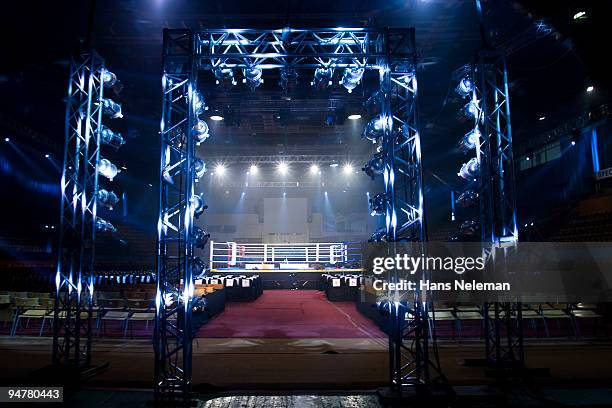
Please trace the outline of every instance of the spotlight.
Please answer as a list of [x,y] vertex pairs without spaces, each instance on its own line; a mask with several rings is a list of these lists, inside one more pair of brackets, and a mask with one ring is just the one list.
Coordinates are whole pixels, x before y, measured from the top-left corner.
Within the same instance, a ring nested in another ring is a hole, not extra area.
[[112,181],[115,176],[120,172],[116,166],[107,159],[100,159],[98,164],[97,169],[99,173],[100,174]]
[[106,98],[102,100],[102,108],[104,113],[108,115],[112,118],[121,118],[123,117],[122,112],[121,105],[115,102],[111,99]]
[[388,196],[384,193],[379,193],[369,200],[371,216],[378,215],[382,215],[386,213],[386,208],[388,201]]
[[4,141],[8,143],[9,141],[10,143],[10,138],[9,137],[5,137]]
[[117,232],[117,229],[109,222],[103,219],[97,217],[96,221],[95,226],[96,224],[96,230],[102,232],[108,232],[113,233]]
[[262,73],[262,69],[256,67],[252,67],[243,70],[244,77],[243,82],[247,84],[252,92],[263,82]]
[[112,72],[105,69],[102,72],[102,80],[104,87],[110,88],[114,86],[116,84],[117,80],[117,76],[113,73]]
[[51,156],[49,154],[45,154],[44,156],[45,158],[49,158]]
[[455,90],[461,97],[465,98],[471,94],[474,89],[474,84],[470,76],[466,74],[459,82],[459,83],[455,89]]
[[379,138],[383,137],[384,133],[384,128],[385,120],[384,116],[380,115],[370,121],[366,126],[361,136],[369,140],[373,143],[377,143]]
[[472,179],[477,175],[479,168],[479,164],[476,158],[472,158],[466,163],[462,165],[460,170],[457,174],[461,177],[467,180]]
[[234,85],[236,85],[236,82],[234,78],[234,74],[232,68],[216,68],[214,71],[214,75],[216,79],[216,84],[221,86],[225,88],[229,88]]
[[277,168],[278,172],[282,175],[284,175],[288,172],[289,168],[288,164],[284,162],[280,162],[282,163],[279,163]]
[[357,120],[361,118],[361,115],[359,114],[352,114],[348,116],[348,119],[351,120]]
[[577,12],[573,15],[573,20],[582,20],[587,18],[587,12],[582,10]]
[[198,145],[208,139],[209,135],[209,128],[206,122],[202,120],[199,120],[193,125],[192,130],[192,135],[195,139],[196,140],[196,144]]
[[195,91],[193,95],[193,101],[196,114],[199,115],[203,113],[206,109],[206,107],[203,95],[198,91]]
[[285,93],[289,93],[297,86],[297,82],[298,74],[296,70],[292,68],[286,67],[281,69],[281,78],[279,84]]
[[196,181],[199,179],[203,177],[207,170],[206,168],[206,164],[202,159],[196,158],[194,162],[194,169],[195,173]]
[[211,120],[216,121],[222,121],[224,119],[223,116],[219,115],[211,115],[210,118]]
[[382,242],[386,241],[386,232],[384,228],[379,228],[374,232],[368,240],[368,242]]
[[205,205],[204,200],[201,195],[194,195],[192,199],[194,211],[194,217],[199,218],[204,212],[208,207],[209,206]]
[[353,167],[350,163],[346,163],[343,167],[343,171],[345,175],[348,175],[352,173],[353,171]]
[[590,93],[594,91],[594,86],[590,85],[586,88],[586,92]]
[[257,165],[253,164],[252,164],[249,169],[249,172],[252,174],[256,174],[258,173],[258,169]]
[[312,164],[310,167],[310,173],[315,174],[317,174],[319,171],[319,166],[315,164]]
[[336,162],[332,163],[329,165],[329,166],[333,168],[337,167],[340,165]]
[[216,165],[214,169],[215,173],[219,175],[219,176],[223,176],[224,175],[226,171],[226,167],[222,164],[220,163]]
[[572,146],[575,146],[576,145],[576,141],[572,140],[571,143]]
[[464,135],[460,141],[458,146],[460,150],[464,153],[466,153],[471,150],[475,148],[479,143],[481,135],[479,128],[475,127],[474,129]]
[[384,165],[383,161],[384,155],[381,151],[381,153],[376,153],[366,164],[362,169],[366,174],[368,176],[372,179],[374,179],[378,176],[382,175],[384,170]]
[[194,256],[192,266],[193,264],[193,270],[192,272],[196,279],[200,278],[201,276],[205,274],[206,270],[206,265],[203,260],[199,257],[195,257]]
[[320,67],[315,70],[314,75],[314,79],[310,84],[318,89],[322,89],[332,85],[333,69],[329,67]]
[[120,133],[116,133],[107,127],[102,125],[100,133],[100,141],[104,144],[109,145],[117,149],[121,147],[125,142]]
[[345,87],[350,94],[355,87],[361,82],[362,77],[364,73],[364,69],[357,67],[347,67],[344,71],[343,76],[339,83],[341,85]]
[[472,190],[466,190],[466,191],[459,195],[459,196],[455,201],[458,206],[462,208],[467,208],[475,206],[477,202],[479,196],[478,193]]
[[195,226],[193,230],[193,240],[196,247],[200,249],[204,249],[210,237],[210,233],[207,232],[203,230],[199,227]]
[[467,220],[463,222],[462,222],[459,228],[460,230],[460,234],[464,236],[472,236],[476,235],[478,228],[478,224],[476,221],[472,220]]
[[100,189],[98,192],[97,199],[98,203],[99,203],[104,206],[111,210],[112,210],[115,205],[119,202],[119,199],[116,194],[112,191],[108,191],[104,189]]
[[546,116],[541,116],[537,119],[540,121],[542,121],[546,119]]

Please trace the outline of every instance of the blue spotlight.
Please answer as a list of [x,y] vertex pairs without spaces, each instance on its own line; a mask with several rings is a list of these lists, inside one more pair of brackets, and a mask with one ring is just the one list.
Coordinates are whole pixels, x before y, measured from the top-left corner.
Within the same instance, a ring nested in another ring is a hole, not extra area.
[[8,143],[9,141],[10,143],[10,139],[11,138],[7,137],[3,140]]
[[345,87],[350,94],[355,87],[361,82],[362,77],[364,73],[364,69],[357,67],[347,67],[344,72],[342,78],[339,83],[341,85]]
[[102,108],[104,113],[108,115],[112,118],[123,118],[121,105],[117,103],[110,99],[107,98],[102,100]]
[[255,67],[250,67],[252,68],[244,69],[243,73],[245,77],[243,80],[243,83],[246,83],[253,92],[260,84],[264,82],[262,75],[262,69]]
[[108,191],[104,189],[101,189],[98,191],[97,202],[106,207],[111,210],[112,210],[115,205],[119,202],[119,199],[116,194],[112,191]]
[[102,125],[100,133],[100,141],[104,144],[109,145],[117,149],[122,146],[125,142],[120,133],[116,133],[107,127]]
[[479,169],[479,164],[476,158],[472,158],[466,163],[462,165],[460,170],[457,174],[461,177],[467,180],[474,178],[477,174]]

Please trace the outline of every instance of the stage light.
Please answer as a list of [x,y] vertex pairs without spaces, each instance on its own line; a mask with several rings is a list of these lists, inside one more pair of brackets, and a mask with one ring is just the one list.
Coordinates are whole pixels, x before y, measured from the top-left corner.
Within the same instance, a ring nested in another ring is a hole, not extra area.
[[542,121],[546,119],[546,116],[541,116],[537,119],[540,121]]
[[528,156],[524,159],[527,161],[531,160],[530,159],[530,157]]
[[206,265],[204,261],[199,257],[194,257],[193,260],[193,270],[192,272],[196,279],[200,278],[201,276],[205,274],[206,270]]
[[253,164],[252,164],[249,169],[250,169],[250,173],[252,174],[256,174],[258,173],[258,169],[257,165]]
[[194,107],[196,114],[199,115],[203,113],[206,109],[206,107],[203,95],[198,91],[195,91],[193,95],[193,99]]
[[376,143],[384,134],[384,130],[385,118],[383,115],[379,115],[370,121],[366,126],[361,136],[369,140],[373,143]]
[[586,88],[586,92],[590,93],[594,91],[594,86],[591,85]]
[[332,163],[329,165],[329,166],[333,168],[337,167],[340,165],[336,162]]
[[357,67],[347,67],[344,71],[343,76],[339,83],[341,85],[345,87],[350,94],[355,87],[361,82],[362,77],[364,73],[364,69]]
[[315,70],[314,74],[314,78],[312,82],[311,81],[311,86],[315,86],[318,90],[332,85],[333,69],[328,67],[320,67]]
[[110,99],[107,98],[102,100],[102,108],[104,113],[108,115],[112,118],[123,118],[121,105],[117,103]]
[[572,140],[571,143],[572,146],[575,146],[576,145],[576,141]]
[[109,145],[117,149],[121,147],[125,142],[120,133],[116,133],[107,127],[102,124],[100,134],[100,141],[104,144]]
[[384,215],[386,211],[387,201],[388,203],[388,196],[384,193],[380,193],[369,199],[370,208],[370,212],[371,216],[378,215]]
[[359,114],[352,114],[348,116],[348,119],[351,120],[357,120],[361,118],[361,115]]
[[204,200],[201,195],[194,195],[192,199],[194,211],[194,217],[199,218],[204,212],[208,207],[209,206],[205,205]]
[[383,175],[384,165],[383,161],[384,155],[383,153],[376,153],[366,164],[362,169],[366,174],[368,176],[372,179],[374,179],[378,176]]
[[97,217],[96,222],[96,230],[102,232],[108,232],[113,233],[117,232],[117,229],[109,222],[103,219]]
[[466,191],[459,195],[457,199],[455,201],[458,206],[462,208],[466,208],[473,207],[477,202],[479,196],[478,193],[472,190],[466,190]]
[[281,69],[280,80],[279,84],[285,93],[287,93],[291,91],[297,86],[297,82],[298,74],[296,70],[292,68],[285,67]]
[[217,115],[211,115],[210,118],[211,120],[216,121],[222,121],[224,119],[223,116]]
[[379,228],[374,232],[368,240],[368,242],[384,242],[386,239],[386,230],[383,228]]
[[208,139],[209,135],[209,128],[206,122],[202,120],[198,120],[193,126],[192,130],[192,134],[196,141],[197,146],[198,145]]
[[237,84],[234,78],[234,74],[232,69],[228,68],[216,68],[214,71],[214,75],[216,79],[216,84],[225,87],[229,87]]
[[201,178],[203,177],[207,170],[206,168],[206,164],[202,159],[196,158],[194,162],[194,169],[195,173],[196,181]]
[[222,164],[220,163],[215,166],[214,170],[217,175],[222,176],[224,175],[226,171],[226,167]]
[[211,234],[203,230],[199,227],[195,226],[193,230],[193,241],[195,245],[195,247],[200,249],[204,249],[209,240]]
[[312,164],[310,167],[310,173],[315,174],[317,174],[319,171],[319,166],[315,164]]
[[289,168],[288,164],[284,162],[282,162],[278,164],[277,168],[278,172],[282,175],[284,175],[288,172]]
[[98,203],[99,203],[104,206],[111,210],[112,210],[115,205],[119,202],[119,199],[116,194],[112,191],[108,191],[104,189],[100,189],[98,192],[97,199]]
[[461,177],[467,180],[472,179],[477,175],[479,168],[479,164],[476,158],[472,158],[466,163],[462,165],[460,170],[457,174]]
[[459,143],[459,149],[465,153],[475,148],[479,143],[481,135],[480,131],[478,127],[477,127],[472,130],[464,135],[464,136]]
[[9,141],[10,143],[10,139],[11,138],[7,137],[3,140],[8,143]]
[[255,67],[250,68],[242,70],[244,75],[243,83],[246,83],[253,92],[260,84],[264,82],[262,75],[262,69]]
[[573,15],[573,20],[582,20],[587,18],[587,12],[582,10],[577,12]]
[[343,171],[345,175],[348,175],[352,173],[353,171],[353,167],[350,163],[346,163],[343,167]]
[[98,165],[97,169],[99,173],[100,174],[112,181],[115,176],[120,172],[114,164],[112,163],[107,159],[100,159]]
[[460,96],[464,98],[470,95],[474,89],[474,84],[470,76],[469,75],[465,75],[459,82],[459,83],[455,89],[455,90]]
[[105,69],[103,69],[102,74],[102,80],[104,87],[110,88],[111,87],[115,85],[117,81],[117,76],[113,73],[112,72]]
[[44,156],[45,158],[49,158],[51,156],[49,154],[45,154]]
[[476,235],[479,226],[477,222],[472,220],[465,220],[467,221],[462,222],[459,229],[460,229],[460,233],[464,236],[472,236]]

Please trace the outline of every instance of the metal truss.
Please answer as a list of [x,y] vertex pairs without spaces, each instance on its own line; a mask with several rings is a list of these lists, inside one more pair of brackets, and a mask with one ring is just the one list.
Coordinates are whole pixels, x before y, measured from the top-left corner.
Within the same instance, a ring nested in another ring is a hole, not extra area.
[[[477,151],[477,159],[479,163],[480,221],[484,255],[497,256],[504,256],[504,251],[518,242],[518,230],[516,208],[514,168],[507,71],[504,53],[485,49],[480,51],[473,73],[475,86],[472,100],[476,107],[475,127],[480,127],[480,140]],[[484,305],[484,312],[486,359],[491,364],[500,366],[511,365],[523,365],[523,333],[521,303],[496,303]]]
[[[155,395],[158,402],[188,400],[191,386],[191,318],[193,286],[192,281],[194,238],[193,214],[195,145],[190,131],[198,119],[196,111],[197,71],[202,70],[217,72],[224,69],[298,69],[335,68],[372,69],[380,73],[385,102],[384,113],[386,117],[384,144],[386,153],[385,190],[391,198],[387,213],[387,232],[390,241],[413,240],[423,242],[426,237],[424,222],[420,140],[418,130],[416,59],[413,29],[299,29],[286,28],[277,30],[226,29],[182,30],[164,30],[164,49],[163,107],[161,127],[160,204],[158,235],[155,349]],[[395,314],[398,328],[390,337],[390,351],[392,364],[391,385],[401,391],[405,385],[426,385],[430,382],[428,351],[428,298],[422,293],[408,302],[411,313]],[[414,341],[416,346],[407,346],[408,341]],[[266,158],[276,162],[278,157]],[[297,157],[303,163],[310,162]]]
[[95,246],[98,183],[97,166],[100,154],[100,134],[102,122],[103,76],[105,71],[104,60],[94,52],[90,52],[71,62],[66,112],[64,161],[61,183],[61,211],[57,269],[55,280],[56,285],[53,327],[53,365],[69,365],[83,368],[91,364],[92,311],[94,283],[93,266]]
[[[385,58],[379,59],[381,88],[383,99],[381,114],[384,133],[382,144],[384,170],[383,174],[386,200],[385,222],[386,226],[386,241],[391,243],[401,241],[415,242],[415,249],[422,255],[427,237],[424,208],[423,182],[418,114],[418,87],[416,71],[417,66],[414,28],[400,33],[388,32],[384,40]],[[401,396],[408,387],[417,392],[431,393],[433,382],[441,377],[439,365],[430,358],[430,330],[433,324],[428,313],[432,305],[431,296],[428,292],[416,291],[412,299],[404,299],[399,292],[389,293],[391,326],[389,334],[390,386],[392,391]],[[390,282],[399,282],[400,277],[397,270],[390,273]],[[391,256],[396,251],[390,243]]]
[[275,165],[282,161],[290,164],[320,164],[342,163],[348,161],[360,163],[366,160],[366,156],[357,157],[338,154],[330,155],[303,155],[237,155],[223,156],[218,158],[218,162],[225,164],[243,163],[244,164],[270,164]]

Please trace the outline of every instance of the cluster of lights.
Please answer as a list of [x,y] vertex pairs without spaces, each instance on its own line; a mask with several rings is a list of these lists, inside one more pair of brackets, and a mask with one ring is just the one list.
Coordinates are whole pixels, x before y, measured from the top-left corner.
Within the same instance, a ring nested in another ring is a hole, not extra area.
[[[277,173],[283,176],[289,174],[291,167],[289,163],[282,161],[276,164],[275,169]],[[221,162],[215,165],[212,174],[221,177],[225,176],[228,170],[227,166]],[[356,172],[353,164],[347,162],[342,165],[342,172],[347,176]],[[321,174],[321,169],[319,165],[314,163],[308,167],[308,172],[313,175]],[[260,169],[257,164],[251,164],[248,168],[247,175],[257,175]],[[339,163],[334,162],[328,165],[333,168],[339,167]]]

